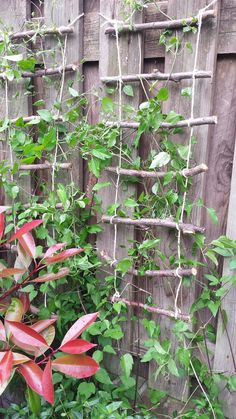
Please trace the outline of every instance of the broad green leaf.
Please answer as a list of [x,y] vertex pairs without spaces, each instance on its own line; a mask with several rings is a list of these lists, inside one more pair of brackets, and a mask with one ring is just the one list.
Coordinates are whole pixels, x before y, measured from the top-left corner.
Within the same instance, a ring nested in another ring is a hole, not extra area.
[[34,415],[38,415],[40,413],[41,407],[41,400],[40,396],[29,387],[27,385],[27,393],[28,403],[31,410]]
[[42,109],[37,111],[38,115],[42,118],[41,119],[47,122],[51,122],[53,118],[52,119],[52,115],[50,111],[46,109]]
[[153,169],[161,167],[169,163],[170,159],[171,159],[170,155],[166,152],[159,152],[154,158],[150,166],[150,169]]
[[127,258],[120,260],[117,265],[116,268],[117,270],[122,272],[123,275],[127,273],[128,271],[132,266],[132,260]]
[[112,184],[109,182],[99,182],[101,183],[97,183],[95,186],[94,184],[93,191],[98,191],[103,188],[110,186]]
[[72,97],[76,98],[80,96],[79,95],[78,91],[74,89],[71,87],[69,87],[69,93],[70,93]]
[[87,401],[91,395],[96,393],[96,388],[94,384],[93,383],[83,382],[79,384],[77,392],[80,395],[84,396],[86,399]]
[[133,97],[134,95],[133,87],[130,85],[125,85],[123,88],[123,92],[128,96]]
[[172,375],[179,377],[179,374],[178,369],[174,360],[172,359],[171,358],[168,362],[168,369]]
[[110,377],[107,372],[104,368],[100,368],[96,374],[95,377],[97,381],[103,384],[107,385],[111,385],[113,384],[110,378]]
[[212,220],[214,224],[218,224],[218,221],[219,223],[218,217],[215,210],[212,208],[207,208],[207,212]]
[[160,101],[164,101],[168,100],[169,96],[169,90],[166,88],[164,87],[160,89],[157,95],[157,99]]
[[133,366],[134,363],[133,358],[131,354],[127,353],[128,354],[124,354],[121,358],[120,364],[124,374],[126,378],[130,377],[130,376]]
[[185,87],[187,88],[183,88],[181,91],[181,96],[186,97],[191,97],[192,95],[192,88],[190,87]]
[[102,103],[102,110],[106,113],[112,113],[114,109],[114,103],[112,99],[110,97],[106,96],[104,98],[103,96]]

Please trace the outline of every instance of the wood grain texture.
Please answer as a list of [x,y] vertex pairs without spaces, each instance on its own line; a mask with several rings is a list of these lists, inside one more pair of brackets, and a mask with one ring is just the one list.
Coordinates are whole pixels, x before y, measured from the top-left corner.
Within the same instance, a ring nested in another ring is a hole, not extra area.
[[[63,52],[65,49],[65,64],[74,64],[79,67],[79,72],[82,73],[81,61],[83,57],[83,17],[74,24],[74,33],[71,35],[61,37],[53,36],[45,38],[45,44],[46,50],[49,50],[45,56],[46,64],[47,67],[63,65]],[[50,26],[55,26],[68,25],[76,19],[83,11],[83,0],[44,0],[45,25]],[[75,150],[72,159],[72,172],[66,176],[64,174],[58,179],[64,183],[70,183],[72,178],[76,184],[82,185],[82,165],[79,153],[79,150]],[[52,108],[54,102],[59,99],[60,91],[62,80],[62,75],[53,78],[53,82],[45,86],[45,96],[47,108]],[[80,92],[83,90],[82,82],[79,81],[78,72],[74,74],[66,74],[62,98],[62,103],[63,109],[66,109],[64,101],[70,97],[68,90],[68,82],[73,83],[73,88]],[[67,42],[67,46],[66,49],[64,48],[65,42]]]
[[219,37],[218,54],[236,54],[236,0],[222,0],[221,17],[220,22]]
[[[0,18],[3,25],[11,30],[16,31],[21,30],[24,26],[26,21],[30,16],[30,8],[27,0],[11,0],[2,4],[1,3]],[[8,117],[12,118],[22,116],[28,115],[31,111],[29,102],[25,93],[24,80],[17,81],[8,82],[8,104],[9,112]],[[19,200],[24,203],[28,201],[29,194],[31,193],[31,184],[30,177],[24,177],[20,179],[16,174],[14,178],[20,189]],[[1,160],[11,161],[10,153],[10,149],[8,141],[4,139],[5,140],[0,142],[0,154]],[[0,111],[2,119],[6,117],[6,92],[4,83],[1,87],[1,109]],[[11,200],[7,197],[3,191],[1,193],[1,206],[4,202],[7,204],[11,204]],[[26,52],[23,43],[19,48],[22,53]]]
[[[235,219],[236,197],[236,129],[235,121],[236,119],[236,58],[227,57],[222,57],[218,64],[217,92],[218,94],[215,99],[215,106],[219,107],[220,125],[213,138],[216,142],[214,156],[211,163],[215,170],[215,183],[212,176],[212,182],[210,195],[216,197],[217,202],[213,202],[218,209],[220,222],[217,231],[211,230],[211,236],[215,237],[217,232],[222,234],[226,231],[227,236],[236,241],[236,226]],[[227,374],[234,374],[236,373],[227,335],[223,328],[221,316],[219,316],[218,322],[214,364],[214,371],[223,371]],[[234,356],[236,353],[236,289],[234,286],[223,300],[221,309],[226,311],[228,320],[227,323],[227,329],[230,339]],[[220,397],[224,400],[225,412],[226,417],[231,418],[235,417],[236,401],[235,393],[229,393],[227,389],[223,389]],[[229,270],[229,265],[226,258],[223,268],[223,275],[231,275],[236,273]]]
[[[217,20],[212,20],[203,24],[202,29],[197,69],[205,70],[214,72],[215,68],[217,36]],[[160,377],[155,383],[153,376],[155,371],[154,367],[151,363],[150,370],[150,385],[166,390],[170,396],[180,400],[186,400],[188,396],[188,377],[180,379],[170,375],[167,381]],[[194,56],[196,44],[196,36],[192,35],[188,35],[184,39],[183,43],[189,41],[192,43],[193,52],[191,55],[185,47],[181,54],[177,55],[173,66],[173,54],[167,53],[165,57],[165,72],[172,71],[191,71],[194,66]],[[191,86],[192,82],[185,80],[176,85],[169,84],[170,99],[164,109],[167,113],[171,109],[187,118],[190,118],[190,103],[188,99],[181,97],[180,92],[182,88]],[[212,90],[212,84],[206,80],[197,80],[195,107],[194,110],[194,117],[207,116],[211,114]],[[181,0],[169,0],[167,12],[168,16],[175,16],[177,19],[186,16],[196,15],[199,9],[207,4],[205,0],[196,1],[192,0],[185,1]],[[161,284],[154,282],[155,293],[154,302],[162,307],[173,308],[174,300],[178,281],[173,285],[165,281]],[[207,126],[194,129],[194,135],[197,137],[199,145],[195,149],[191,165],[200,164],[200,161],[205,163],[207,154],[207,140],[210,128]],[[171,233],[164,233],[157,230],[158,236],[162,239],[163,245],[163,250],[167,257],[177,253],[177,236]],[[195,298],[194,283],[193,283],[190,290],[182,287],[179,300],[179,305],[182,312],[188,313]],[[176,346],[176,342],[171,331],[173,324],[169,319],[156,319],[161,326],[161,338],[170,338],[172,345],[172,351]],[[198,176],[194,181],[191,195],[196,200],[203,195],[203,182],[204,176]],[[182,135],[175,137],[177,142],[187,144],[189,140],[189,131],[187,128]],[[192,220],[197,225],[201,225],[201,211],[195,211]],[[182,238],[182,252],[187,255],[186,249],[191,247],[191,241]],[[177,31],[178,36],[182,36],[181,32]]]
[[[142,71],[142,62],[143,64],[141,36],[137,34],[128,34],[119,38],[119,42],[121,59],[122,74],[128,74],[131,72],[137,72]],[[116,37],[108,37],[104,34],[105,28],[103,24],[105,19],[101,19],[100,34],[100,56],[99,71],[100,77],[118,75],[118,69]],[[127,250],[130,245],[129,240],[134,240],[135,236],[134,228],[131,226],[118,226],[116,257],[120,259],[127,257]],[[99,251],[106,250],[113,258],[114,232],[114,226],[110,225],[105,225],[103,231],[98,236],[97,246]],[[112,0],[108,2],[106,0],[102,0],[100,7],[101,14],[109,18],[115,18],[120,19],[120,14],[123,9],[123,2],[120,0],[116,1]],[[112,186],[106,189],[106,193],[101,193],[103,212],[106,213],[108,205],[115,203],[115,188]],[[122,103],[131,105],[137,109],[140,102],[140,94],[139,83],[135,83],[133,87],[135,93],[132,99],[122,93]],[[122,350],[129,351],[132,347],[132,329],[128,321],[124,329],[125,337],[121,345]],[[121,183],[118,193],[118,203],[122,204],[127,196],[135,195],[136,191],[134,186],[128,186],[125,191]],[[123,130],[123,141],[129,145],[132,143],[133,139],[132,131],[127,130]],[[132,282],[132,277],[128,274],[122,281],[121,289],[128,283]],[[123,296],[132,299],[132,286],[128,286]],[[104,173],[100,181],[112,181],[109,173]],[[142,22],[142,16],[140,13],[135,18],[135,22]],[[118,99],[117,95],[114,95],[113,99],[117,103]],[[112,368],[117,372],[116,364],[114,363]],[[131,311],[129,311],[129,320]],[[132,211],[128,214],[131,215]]]

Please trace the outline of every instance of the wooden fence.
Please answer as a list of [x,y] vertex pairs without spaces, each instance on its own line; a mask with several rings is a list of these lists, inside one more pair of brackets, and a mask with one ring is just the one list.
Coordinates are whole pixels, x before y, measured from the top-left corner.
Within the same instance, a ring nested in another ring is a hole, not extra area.
[[[65,32],[76,17],[83,13],[83,17],[74,23],[74,31],[68,36],[67,57],[67,65],[78,65],[83,74],[83,83],[76,81],[80,92],[100,92],[110,77],[119,76],[119,69],[124,79],[134,84],[136,93],[133,98],[125,98],[126,102],[136,108],[143,99],[143,89],[138,75],[143,74],[143,84],[149,78],[158,80],[158,74],[191,73],[194,65],[194,55],[187,52],[175,59],[174,68],[172,59],[159,42],[160,33],[166,26],[166,15],[181,19],[193,16],[210,2],[206,0],[173,0],[150,3],[144,11],[135,15],[133,24],[156,22],[156,26],[143,27],[138,31],[131,31],[129,27],[120,37],[121,68],[120,70],[116,50],[116,37],[111,27],[109,35],[110,20],[119,18],[123,4],[122,0],[31,0],[2,0],[0,15],[1,20],[15,31],[22,31],[26,20],[42,18],[48,27],[66,27]],[[219,220],[219,225],[212,224],[204,209],[197,209],[194,214],[194,224],[206,227],[207,242],[226,232],[231,238],[236,239],[235,215],[236,177],[235,141],[236,131],[236,0],[219,0],[213,7],[215,15],[203,21],[197,69],[203,73],[203,78],[198,80],[197,94],[195,106],[195,118],[210,118],[196,123],[195,134],[198,138],[198,144],[195,150],[194,158],[196,165],[207,164],[208,172],[197,177],[194,183],[194,199],[203,198],[206,207],[216,208]],[[173,306],[173,298],[168,289],[169,278],[155,278],[151,281],[146,278],[134,279],[129,273],[125,279],[126,283],[134,283],[152,293],[155,304],[165,309]],[[144,382],[152,386],[165,389],[176,399],[187,398],[186,382],[173,377],[169,381],[153,382],[153,365],[151,365],[140,368],[139,373]],[[230,355],[226,335],[219,322],[217,340],[215,347],[214,367],[218,370],[224,370],[236,374]],[[16,118],[20,115],[31,116],[34,112],[34,106],[23,93],[23,85],[19,82],[17,88],[21,93],[16,100],[9,88],[10,118]],[[168,107],[184,115],[187,120],[191,117],[187,104],[179,99],[179,92],[182,87],[189,86],[191,81],[185,80],[170,84],[170,99]],[[33,194],[37,188],[35,184],[35,174],[37,174],[37,184],[46,179],[50,170],[44,166],[31,169],[32,176],[20,180],[23,192],[22,201],[28,203],[28,194]],[[230,334],[234,353],[236,352],[236,291],[232,290],[224,300],[223,306],[228,312],[228,330]],[[55,100],[55,89],[43,83],[42,74],[32,78],[37,100],[43,98],[49,108]],[[73,178],[86,190],[88,181],[88,174],[86,165],[77,154],[72,161]],[[109,254],[114,242],[114,226],[106,223],[104,231],[98,238],[98,251],[105,251]],[[141,239],[133,225],[118,226],[117,234],[117,243],[127,244],[129,239]],[[137,354],[137,328],[127,325],[123,349]],[[90,123],[98,123],[100,108],[95,96],[91,96],[88,118]],[[153,143],[147,134],[141,141],[138,154],[144,160]],[[129,286],[123,296],[126,300],[142,304],[143,295],[134,291]],[[184,307],[187,313],[199,290],[192,287],[184,297]],[[162,316],[157,318],[161,325],[162,336],[168,336],[171,340],[169,318]],[[165,253],[170,254],[172,250],[172,235],[161,229],[157,231],[165,240]],[[103,207],[114,201],[115,190],[113,186],[102,193]],[[118,198],[121,203],[127,196],[137,193],[137,187],[130,185],[126,191],[120,191]],[[227,402],[227,414],[232,418],[236,402],[234,393]],[[53,49],[53,37],[48,34],[45,38],[44,48]],[[118,175],[111,170],[103,175],[103,180],[114,179]],[[0,154],[4,160],[7,153],[10,160],[10,150],[1,147]],[[126,250],[118,248],[116,254],[118,259],[126,255]],[[48,70],[53,65],[49,54],[48,61],[44,64]],[[140,336],[138,351],[143,352],[142,342],[144,337]],[[4,99],[2,99],[1,116],[5,116]],[[206,319],[204,312],[199,320],[203,325]],[[196,44],[196,36],[191,39],[194,51]],[[1,206],[7,201],[1,192]],[[132,140],[133,131],[129,132],[129,144]],[[63,178],[67,172],[69,167],[64,167]],[[187,121],[186,138],[190,124]],[[125,130],[133,126],[124,125]],[[173,410],[173,400],[169,407]],[[60,57],[59,67],[63,64]],[[205,78],[212,74],[212,79]],[[214,116],[219,120],[217,125]],[[227,272],[226,264],[223,268]]]

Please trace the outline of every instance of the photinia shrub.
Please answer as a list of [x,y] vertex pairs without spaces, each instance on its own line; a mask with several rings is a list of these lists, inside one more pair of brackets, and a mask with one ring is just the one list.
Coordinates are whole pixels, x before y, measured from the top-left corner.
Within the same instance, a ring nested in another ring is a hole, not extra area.
[[[31,231],[41,224],[44,220],[34,220],[27,223],[20,228],[8,239],[2,239],[5,227],[4,213],[9,207],[0,207],[0,231],[1,247],[10,245],[13,241],[17,240],[17,254],[14,267],[10,269],[0,262],[0,278],[1,282],[0,297],[0,311],[2,318],[0,322],[0,395],[5,390],[15,373],[21,374],[30,389],[41,396],[50,403],[54,405],[54,393],[52,377],[52,369],[79,379],[90,377],[98,371],[99,366],[96,360],[84,354],[96,345],[85,340],[78,338],[89,325],[96,320],[98,313],[87,314],[78,319],[70,328],[57,348],[52,347],[55,336],[55,329],[54,324],[57,319],[56,315],[49,319],[36,321],[35,316],[29,323],[26,314],[29,310],[38,312],[36,308],[32,310],[28,293],[24,292],[24,287],[30,284],[53,281],[68,275],[69,271],[67,267],[59,268],[57,272],[49,272],[39,276],[41,270],[47,270],[50,265],[60,263],[73,256],[84,251],[80,248],[61,250],[66,246],[66,242],[52,245],[43,255],[38,255],[36,260],[36,245]],[[7,278],[5,287],[3,278]],[[9,283],[8,278],[12,278]]]

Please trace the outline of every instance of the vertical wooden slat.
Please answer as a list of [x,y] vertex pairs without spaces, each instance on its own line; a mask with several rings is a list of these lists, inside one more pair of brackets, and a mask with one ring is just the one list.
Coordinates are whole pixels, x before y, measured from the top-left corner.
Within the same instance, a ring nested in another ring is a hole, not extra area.
[[[30,16],[30,6],[28,0],[11,0],[2,2],[0,12],[1,21],[3,25],[11,30],[17,31],[23,28],[26,21]],[[8,81],[8,118],[14,117],[26,116],[30,113],[28,99],[25,93],[25,80],[15,81],[15,80],[11,82]],[[28,201],[28,198],[31,191],[31,187],[30,176],[23,176],[20,178],[15,174],[14,179],[17,183],[20,189],[19,200],[24,203]],[[9,145],[9,141],[4,140],[0,142],[0,156],[1,160],[6,160],[10,165],[11,159],[11,154]],[[2,118],[6,118],[6,96],[5,83],[2,84],[1,91],[1,108],[0,113]],[[10,198],[6,196],[4,192],[2,192],[1,203],[11,204]],[[25,50],[23,43],[19,43],[21,52],[24,54]]]
[[[123,34],[119,38],[122,72],[124,74],[138,74],[142,69],[142,43],[141,35],[135,34]],[[99,67],[100,77],[118,75],[119,73],[117,55],[116,38],[105,35],[104,19],[102,17],[100,25],[100,58]],[[134,228],[127,226],[118,226],[117,245],[116,258],[121,259],[127,256],[127,251],[130,246],[129,240],[134,240],[135,236]],[[105,0],[101,0],[100,5],[100,14],[109,19],[118,19],[122,20],[124,8],[123,1],[119,0],[118,1],[112,0],[108,2]],[[113,257],[114,231],[114,226],[110,225],[103,225],[103,232],[99,234],[97,244],[98,248],[98,252],[104,250]],[[115,190],[114,185],[117,179],[114,175],[103,174],[101,181],[111,181],[112,186],[103,191],[101,195],[103,211],[105,213],[108,206],[115,202]],[[128,104],[137,109],[140,102],[140,88],[139,83],[133,84],[134,94],[134,98],[129,98],[122,93],[122,100],[123,104]],[[130,322],[127,322],[124,329],[125,336],[121,346],[123,351],[129,351],[131,346],[132,340]],[[130,185],[125,191],[121,184],[119,187],[118,199],[118,203],[123,204],[126,197],[137,194],[134,186]],[[124,130],[123,135],[125,143],[130,146],[132,144],[133,134],[127,130]],[[122,281],[119,291],[124,288],[126,284],[132,282],[132,277],[128,274]],[[124,295],[128,298],[132,298],[132,286],[128,286]],[[142,18],[142,13],[135,15],[134,22],[141,22]],[[118,95],[113,95],[114,102],[118,103]],[[114,164],[118,164],[117,159]],[[117,372],[113,364],[113,369]]]
[[[216,59],[217,32],[218,24],[216,18],[203,24],[202,29],[197,68],[203,70],[210,70],[214,74]],[[193,54],[185,47],[181,54],[174,56],[174,54],[166,53],[165,60],[165,72],[186,71],[192,71],[194,67],[194,61],[196,42],[196,36],[191,34],[184,38],[182,46],[188,41],[192,44]],[[150,367],[150,385],[167,390],[168,394],[173,397],[180,400],[186,400],[188,396],[189,387],[187,378],[180,379],[170,375],[168,379],[158,378],[155,383],[153,377],[155,371],[152,364]],[[170,98],[164,110],[167,112],[172,110],[183,115],[187,118],[190,116],[190,104],[189,99],[181,97],[181,89],[186,87],[191,86],[191,81],[184,80],[177,84],[169,83]],[[212,83],[206,80],[198,80],[196,87],[196,96],[194,110],[195,117],[206,116],[211,115],[213,91]],[[168,0],[167,14],[171,17],[181,18],[196,15],[198,11],[209,3],[205,0],[190,0],[186,1],[180,0]],[[156,291],[154,298],[156,304],[165,307],[174,307],[174,300],[177,287],[178,281],[168,283],[168,278],[161,281],[154,281],[153,286]],[[194,129],[194,134],[197,138],[198,142],[198,146],[194,148],[193,155],[193,160],[195,164],[204,163],[207,159],[207,147],[210,128],[207,126]],[[172,232],[160,232],[159,236],[162,240],[164,253],[168,256],[177,253],[177,240],[176,235]],[[183,312],[188,312],[195,298],[195,288],[192,284],[187,290],[183,289],[181,293],[179,303]],[[176,346],[176,341],[172,334],[173,321],[162,318],[157,320],[161,326],[161,334],[162,338],[169,338],[172,344],[173,351]],[[204,176],[198,176],[194,181],[191,194],[192,199],[195,201],[203,197],[204,185]],[[202,210],[196,209],[193,214],[193,220],[195,225],[200,225],[202,217]],[[188,145],[189,135],[189,131],[187,128],[182,136],[177,137],[177,141]],[[182,36],[182,31],[177,31],[177,36]],[[191,248],[191,243],[184,244]]]
[[[48,26],[66,26],[73,22],[83,11],[83,0],[44,0],[44,12],[45,24]],[[78,66],[81,74],[82,74],[82,68],[81,61],[83,57],[83,17],[74,24],[74,33],[67,36],[67,46],[65,50],[65,58],[66,64],[74,64]],[[45,38],[45,47],[46,51],[45,58],[46,66],[50,67],[55,65],[59,66],[63,64],[62,59],[66,37],[64,36],[59,38],[60,42],[58,44],[58,37],[53,36]],[[47,108],[51,109],[55,101],[59,99],[59,93],[62,82],[62,74],[61,76],[52,78],[53,83],[45,85],[45,98]],[[68,92],[68,81],[73,82],[73,88],[74,88],[81,93],[83,88],[82,83],[79,79],[78,72],[66,74],[62,100],[63,108],[65,111],[65,100],[69,98],[70,96]],[[79,151],[76,149],[72,156],[72,163],[73,167],[72,172],[73,181],[78,185],[82,186],[82,166]],[[71,178],[70,173],[66,174],[65,171],[59,175],[59,180],[66,184],[71,182]]]
[[[226,234],[231,240],[236,240],[236,224],[235,219],[236,197],[236,142],[233,141],[236,139],[236,127],[235,123],[236,117],[236,59],[231,57],[227,58],[223,57],[219,63],[219,76],[218,81],[219,85],[218,90],[219,96],[216,97],[216,105],[219,109],[220,121],[219,128],[215,133],[216,142],[219,139],[218,150],[218,155],[214,154],[215,160],[211,162],[214,170],[214,164],[217,165],[219,158],[220,164],[216,172],[218,182],[211,187],[220,188],[219,193],[216,194],[213,189],[213,195],[218,196],[223,205],[219,205],[221,221],[227,223]],[[222,301],[221,309],[227,313],[227,333],[222,320],[221,315],[219,314],[215,352],[214,365],[214,371],[223,372],[230,375],[236,373],[234,357],[236,353],[236,289],[234,285]],[[235,392],[231,393],[225,388],[220,395],[224,402],[224,412],[227,417],[231,418],[235,417],[236,401]],[[228,195],[225,200],[225,194],[229,191],[227,169],[231,171],[230,164],[233,159],[233,165],[228,212],[227,217],[227,209],[224,204],[228,202]],[[223,270],[223,276],[232,276],[235,272],[229,269],[229,262],[225,259]],[[234,158],[232,155],[232,151],[233,142],[235,143]],[[224,166],[221,166],[221,161]]]

